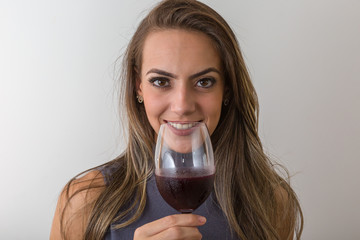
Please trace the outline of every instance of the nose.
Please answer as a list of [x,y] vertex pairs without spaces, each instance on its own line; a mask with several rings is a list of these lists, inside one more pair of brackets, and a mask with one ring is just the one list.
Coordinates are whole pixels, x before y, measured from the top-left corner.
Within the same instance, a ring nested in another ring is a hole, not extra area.
[[195,112],[196,108],[195,98],[194,94],[190,88],[187,84],[179,84],[174,90],[171,99],[171,111],[175,113],[180,116],[190,115],[191,113]]

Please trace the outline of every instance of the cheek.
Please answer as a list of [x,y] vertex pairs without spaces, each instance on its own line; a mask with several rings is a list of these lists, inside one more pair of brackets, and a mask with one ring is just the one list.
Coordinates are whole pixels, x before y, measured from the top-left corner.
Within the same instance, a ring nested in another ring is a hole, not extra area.
[[159,119],[164,110],[165,106],[164,105],[164,101],[159,101],[159,99],[158,98],[147,95],[148,96],[144,96],[144,105],[147,117],[150,124],[155,132],[157,133],[159,129],[160,125]]
[[147,98],[146,101],[144,98],[144,104],[147,116],[148,116],[149,121],[150,121],[156,116],[159,111],[159,108],[156,103],[155,105],[154,102],[150,100],[150,102]]
[[213,99],[207,99],[207,101],[203,102],[202,107],[203,105],[203,112],[206,116],[206,122],[207,122],[210,134],[212,134],[218,124],[221,113],[222,102],[218,100],[222,98],[215,98]]

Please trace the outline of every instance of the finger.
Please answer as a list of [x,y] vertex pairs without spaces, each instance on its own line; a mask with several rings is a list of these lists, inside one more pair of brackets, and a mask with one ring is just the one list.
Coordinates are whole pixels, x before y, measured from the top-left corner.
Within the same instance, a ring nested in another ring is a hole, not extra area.
[[158,234],[158,233],[163,231],[169,228],[177,226],[178,227],[196,227],[205,224],[206,220],[206,218],[198,215],[190,214],[177,214],[175,215],[171,215],[160,219],[149,223],[144,225],[136,230],[136,234],[142,236],[146,237]]
[[167,229],[151,237],[150,240],[173,240],[184,239],[199,240],[203,237],[202,236],[197,227],[185,227],[175,226]]

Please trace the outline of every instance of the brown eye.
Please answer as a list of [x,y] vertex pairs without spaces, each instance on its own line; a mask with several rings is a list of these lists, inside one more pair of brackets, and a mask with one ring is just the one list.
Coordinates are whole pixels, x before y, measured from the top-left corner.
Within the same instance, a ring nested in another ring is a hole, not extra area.
[[169,80],[164,78],[152,78],[151,80],[150,78],[150,83],[156,87],[157,87],[161,88],[170,86]]
[[204,79],[200,79],[196,84],[198,87],[207,88],[211,87],[214,84],[215,80],[211,78],[202,78]]

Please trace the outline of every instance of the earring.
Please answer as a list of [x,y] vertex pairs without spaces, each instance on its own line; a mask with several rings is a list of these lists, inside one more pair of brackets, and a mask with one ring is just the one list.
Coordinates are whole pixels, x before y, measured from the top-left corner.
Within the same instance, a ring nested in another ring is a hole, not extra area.
[[230,99],[226,98],[223,103],[225,107],[226,106],[229,104],[229,100]]
[[136,96],[138,103],[142,104],[140,103],[143,103],[143,97],[139,95]]

